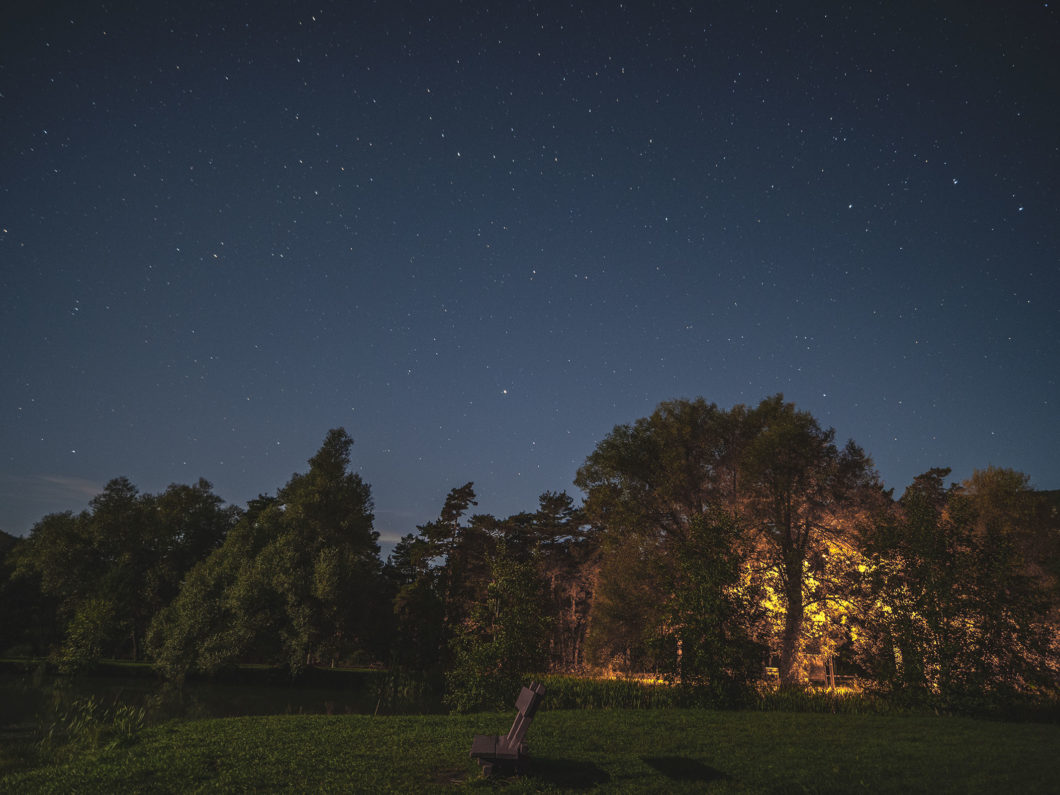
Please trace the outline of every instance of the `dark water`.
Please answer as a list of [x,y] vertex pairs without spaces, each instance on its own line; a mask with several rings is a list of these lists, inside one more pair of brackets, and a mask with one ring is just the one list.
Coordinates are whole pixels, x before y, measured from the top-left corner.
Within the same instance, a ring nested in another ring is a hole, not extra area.
[[73,705],[91,699],[105,707],[124,705],[145,710],[147,722],[154,723],[176,718],[182,719],[285,714],[342,714],[390,711],[380,698],[384,675],[380,672],[355,672],[316,677],[324,682],[285,683],[254,681],[268,678],[259,676],[236,682],[188,681],[178,688],[150,674],[123,676],[114,674],[98,675],[59,676],[39,670],[18,672],[0,671],[0,731],[26,731],[45,725]]

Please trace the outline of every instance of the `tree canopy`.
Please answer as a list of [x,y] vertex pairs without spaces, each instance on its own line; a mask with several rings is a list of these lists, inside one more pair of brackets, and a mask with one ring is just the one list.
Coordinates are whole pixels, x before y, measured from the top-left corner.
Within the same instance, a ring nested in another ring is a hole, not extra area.
[[917,477],[897,501],[882,486],[869,456],[854,442],[837,443],[834,431],[777,394],[753,406],[720,407],[701,398],[662,402],[650,415],[615,427],[588,455],[574,482],[585,494],[581,503],[564,491],[545,491],[535,508],[504,517],[474,512],[479,498],[471,481],[450,489],[437,515],[397,541],[386,563],[381,560],[370,486],[353,469],[353,440],[342,427],[329,431],[305,470],[242,508],[226,505],[205,479],[145,495],[128,478],[115,478],[81,511],[45,515],[24,540],[0,533],[0,652],[46,655],[67,672],[89,668],[102,658],[148,659],[172,678],[219,672],[243,663],[267,663],[297,675],[309,666],[372,663],[388,666],[392,683],[417,680],[446,690],[446,702],[458,710],[502,705],[519,679],[542,671],[653,673],[716,704],[737,703],[774,670],[782,686],[798,685],[840,663],[865,686],[937,700],[1057,690],[1060,675],[1060,494],[1033,490],[1025,473],[990,467],[948,485],[949,469],[932,469]]
[[214,672],[245,658],[285,664],[293,673],[314,662],[327,662],[372,645],[380,563],[369,487],[358,474],[348,471],[353,441],[344,429],[330,430],[306,473],[293,475],[275,498],[261,498],[254,502],[220,547],[191,570],[177,599],[156,617],[151,636],[153,655],[174,676],[190,671]]
[[[746,560],[755,562],[759,586],[771,585],[781,603],[783,619],[778,654],[781,680],[790,683],[799,679],[808,577],[817,568],[827,539],[851,534],[850,520],[882,493],[870,460],[852,441],[841,449],[834,443],[834,431],[822,429],[810,413],[798,411],[778,394],[753,408],[738,405],[726,411],[701,399],[663,402],[650,417],[614,429],[597,447],[577,474],[576,483],[587,493],[586,512],[605,534],[604,578],[629,579],[628,564],[642,570],[644,562],[619,563],[615,558],[659,559],[664,567],[671,567],[694,522],[703,522],[720,510],[730,514],[740,529],[740,543]],[[628,600],[617,608],[629,613],[628,621],[655,623],[653,587],[643,594],[644,608],[638,612]],[[599,621],[614,626],[616,599],[600,601]],[[633,636],[644,636],[644,630],[633,630]]]

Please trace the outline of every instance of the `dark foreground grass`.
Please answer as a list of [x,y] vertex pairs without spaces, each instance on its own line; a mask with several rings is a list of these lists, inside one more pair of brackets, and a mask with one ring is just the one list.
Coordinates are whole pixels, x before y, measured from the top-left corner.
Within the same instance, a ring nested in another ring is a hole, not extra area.
[[17,771],[0,780],[0,792],[238,792],[242,791],[369,792],[504,788],[511,791],[716,792],[1060,792],[1060,725],[980,721],[967,718],[672,710],[547,711],[539,714],[530,730],[533,764],[528,775],[499,781],[484,781],[467,755],[473,733],[506,731],[511,714],[448,716],[298,716],[254,717],[171,723],[146,729],[132,745],[105,751],[82,751],[42,767]]

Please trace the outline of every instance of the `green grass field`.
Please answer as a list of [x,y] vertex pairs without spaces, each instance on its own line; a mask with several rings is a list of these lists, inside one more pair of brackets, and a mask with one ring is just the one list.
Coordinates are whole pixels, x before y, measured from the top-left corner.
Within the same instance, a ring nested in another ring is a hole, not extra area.
[[15,770],[0,780],[0,793],[318,791],[369,792],[504,788],[510,791],[703,792],[1060,792],[1060,726],[1053,724],[1005,723],[965,718],[760,712],[719,712],[675,709],[558,711],[539,712],[529,734],[534,765],[525,776],[496,781],[483,780],[467,754],[473,734],[508,730],[511,714],[479,714],[459,716],[277,716],[174,722],[144,729],[132,744],[110,750],[84,750],[60,754],[42,766]]

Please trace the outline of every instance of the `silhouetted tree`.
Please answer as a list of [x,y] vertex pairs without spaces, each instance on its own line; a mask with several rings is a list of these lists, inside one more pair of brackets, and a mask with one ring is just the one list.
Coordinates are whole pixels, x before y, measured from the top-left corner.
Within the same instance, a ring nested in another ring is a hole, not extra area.
[[594,663],[653,668],[661,662],[650,646],[663,620],[664,589],[677,546],[687,539],[689,523],[718,504],[731,483],[732,458],[724,443],[731,436],[727,415],[712,404],[699,400],[662,403],[653,414],[630,425],[618,425],[601,442],[578,471],[575,484],[587,494],[585,509],[587,518],[601,533],[601,562],[591,610],[587,648]]
[[469,482],[450,491],[445,500],[438,519],[416,528],[426,545],[424,549],[435,591],[443,605],[443,622],[447,639],[467,617],[472,606],[482,598],[489,579],[488,557],[494,550],[498,533],[498,521],[489,514],[468,515],[469,509],[477,504],[473,483]]
[[259,499],[229,534],[224,544],[188,574],[177,600],[160,614],[151,631],[151,647],[157,662],[173,677],[190,670],[213,672],[247,657],[286,665],[294,675],[310,663],[327,662],[376,646],[378,610],[383,592],[369,486],[356,473],[348,472],[353,441],[343,428],[330,431],[305,474],[295,474],[273,499]]
[[584,513],[566,492],[546,492],[539,496],[539,509],[529,517],[528,534],[533,541],[548,597],[547,612],[552,618],[549,642],[551,667],[559,670],[576,671],[584,665],[584,643],[588,628],[589,611],[592,601],[592,589],[599,569],[599,545],[597,536],[586,522]]
[[20,570],[36,577],[43,595],[54,600],[64,636],[58,656],[66,668],[71,670],[89,666],[102,656],[125,656],[140,659],[145,631],[156,613],[173,598],[186,571],[205,551],[218,545],[238,515],[236,508],[224,508],[208,482],[201,480],[194,486],[171,485],[161,496],[142,494],[126,477],[112,479],[81,514],[68,513],[48,515],[33,527],[20,559]]
[[44,594],[41,588],[39,571],[18,564],[28,545],[26,540],[0,531],[0,656],[43,656],[58,639],[59,629],[56,622],[57,606],[54,599]]

